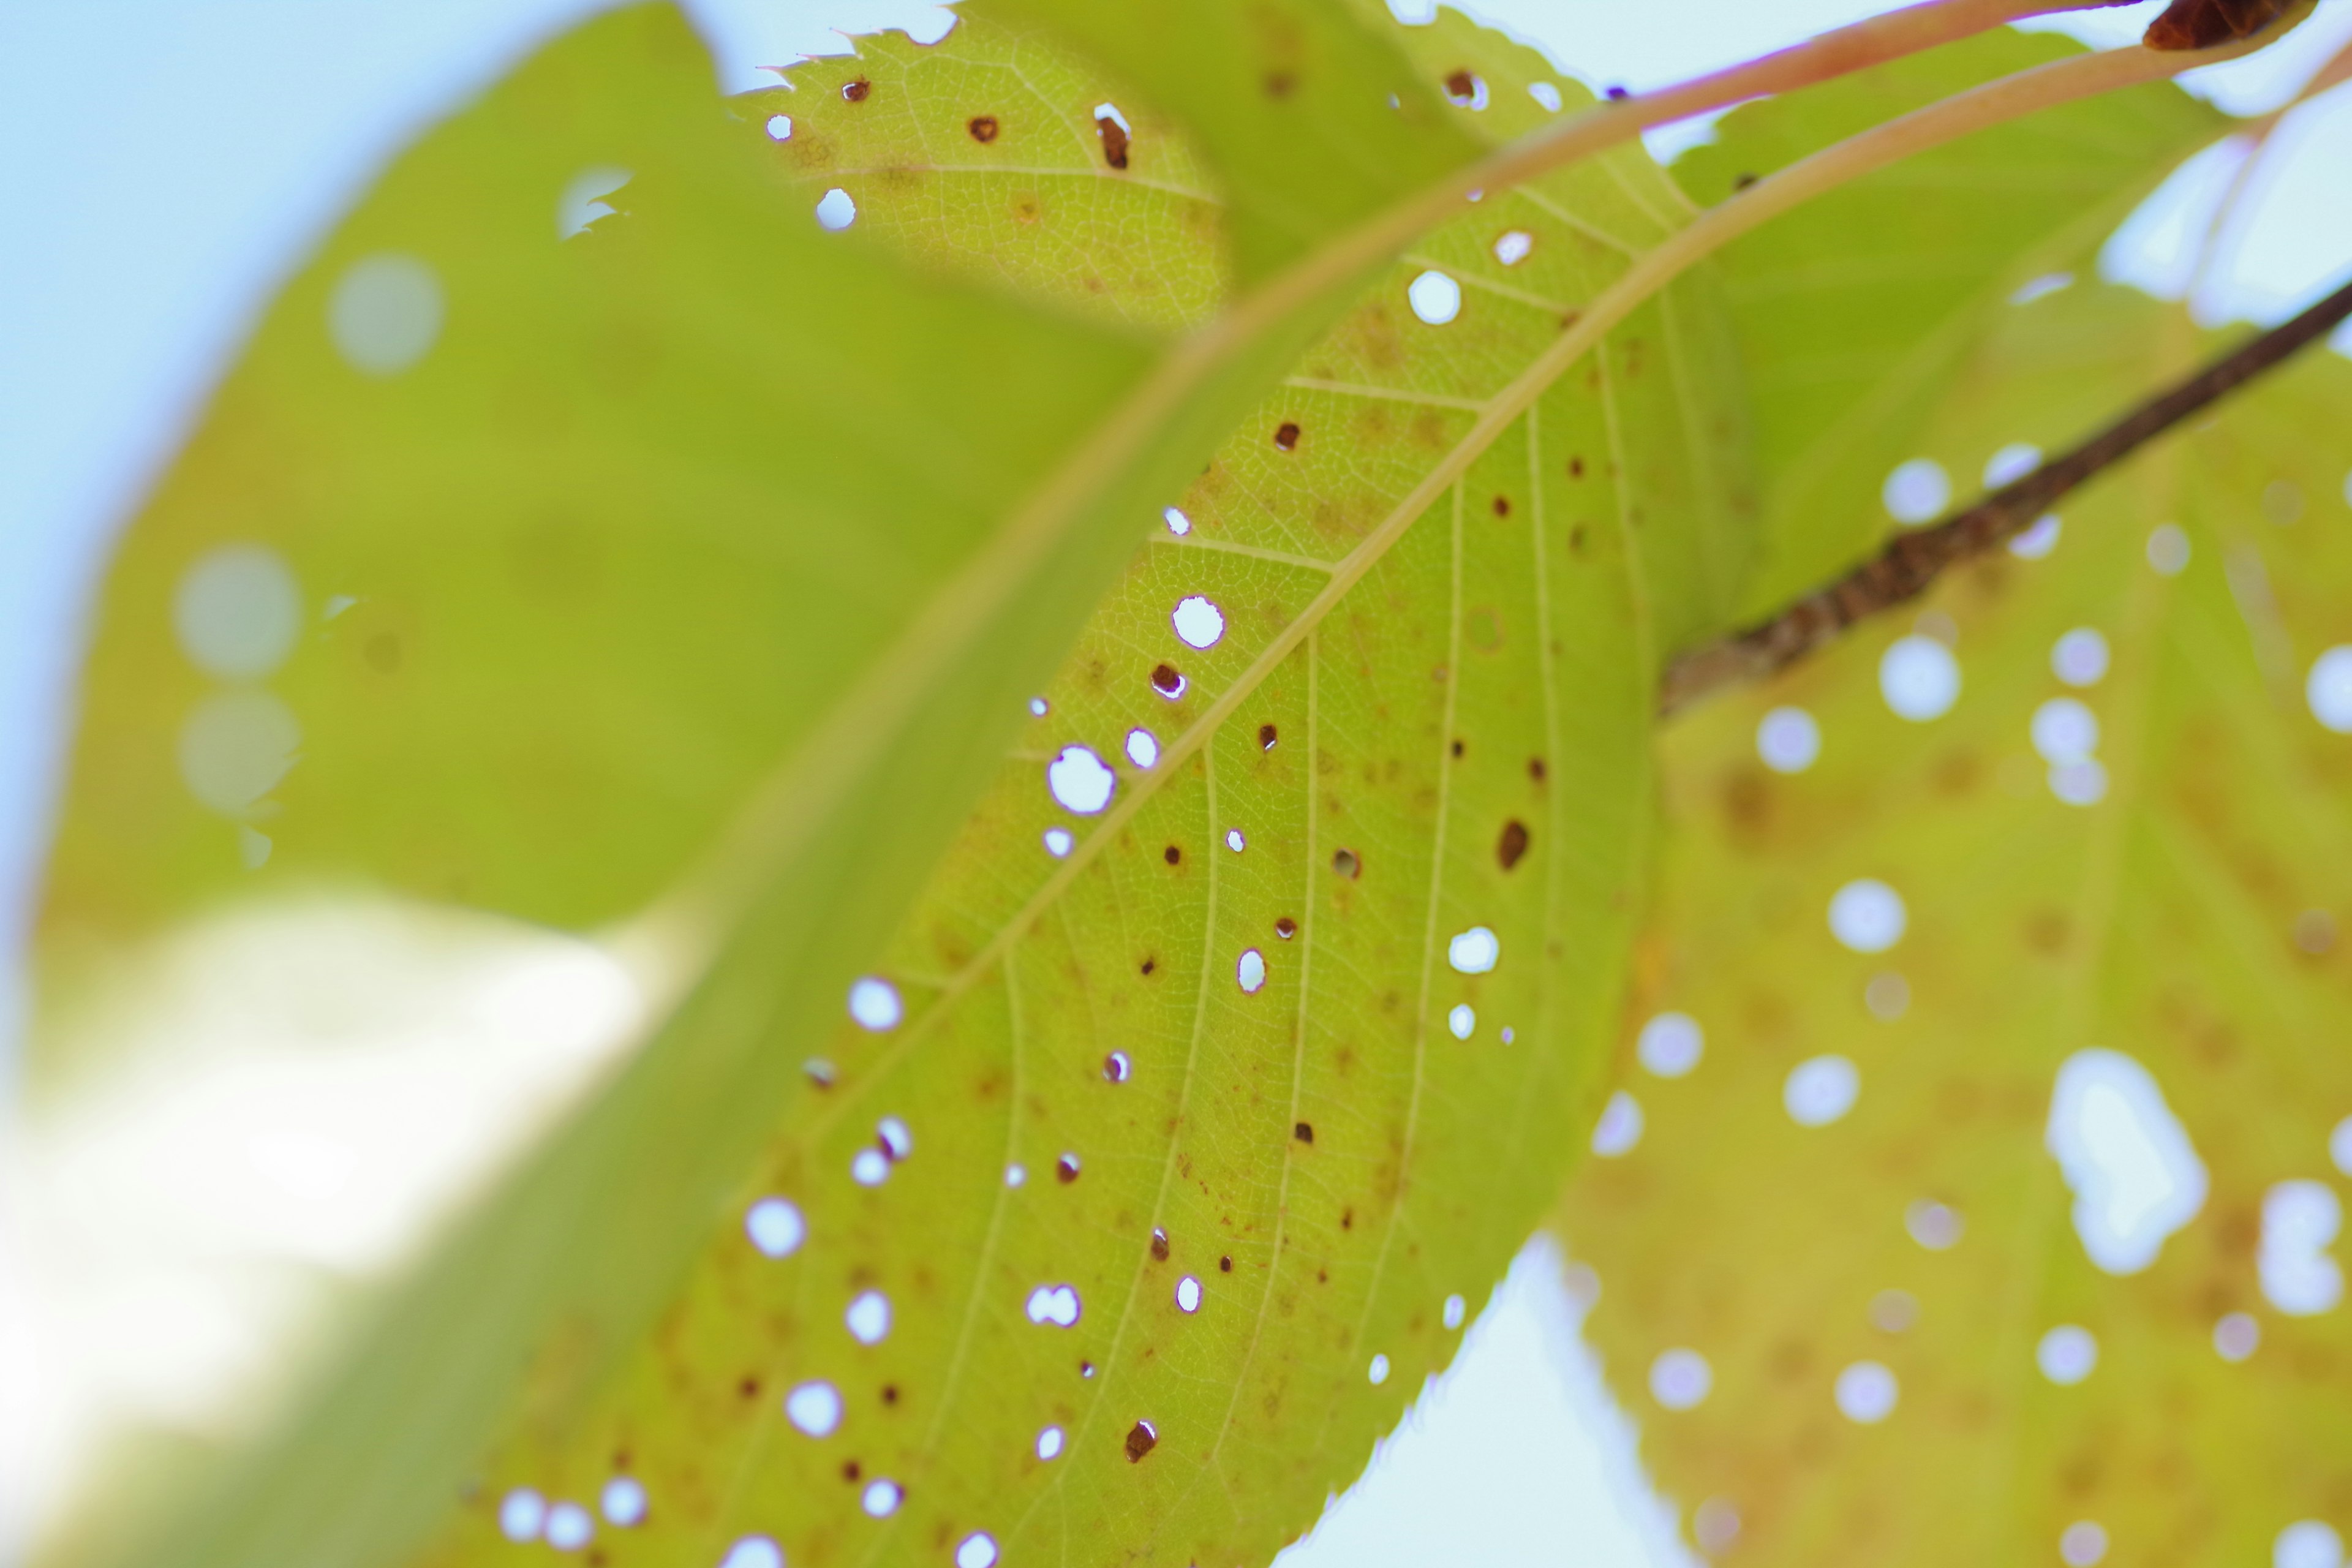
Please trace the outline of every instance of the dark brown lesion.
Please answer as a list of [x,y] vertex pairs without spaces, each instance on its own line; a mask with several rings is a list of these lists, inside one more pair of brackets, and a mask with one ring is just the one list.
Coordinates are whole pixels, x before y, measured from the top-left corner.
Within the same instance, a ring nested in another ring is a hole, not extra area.
[[1125,1438],[1125,1450],[1130,1463],[1139,1462],[1155,1447],[1159,1440],[1156,1429],[1149,1420],[1139,1420],[1130,1430]]
[[865,101],[871,93],[871,82],[864,77],[857,77],[844,84],[841,89],[841,96],[846,101],[854,103]]
[[978,115],[968,121],[968,132],[973,141],[982,143],[992,142],[997,138],[1000,129],[998,119],[992,115]]
[[1129,133],[1117,120],[1105,116],[1096,121],[1107,165],[1117,170],[1124,170],[1129,166]]
[[1499,865],[1507,871],[1512,869],[1525,855],[1529,843],[1529,832],[1524,823],[1513,818],[1506,823],[1497,842],[1496,854]]

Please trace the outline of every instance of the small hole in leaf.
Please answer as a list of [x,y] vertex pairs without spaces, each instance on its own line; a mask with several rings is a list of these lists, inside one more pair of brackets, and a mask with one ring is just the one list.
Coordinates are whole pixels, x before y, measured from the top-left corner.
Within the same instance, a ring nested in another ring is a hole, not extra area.
[[982,143],[992,142],[999,134],[999,122],[993,115],[980,115],[972,118],[968,123],[968,132],[973,141]]
[[828,1436],[839,1425],[843,1413],[842,1400],[836,1389],[829,1383],[814,1381],[797,1385],[788,1394],[784,1407],[791,1424],[805,1435],[815,1437]]
[[1062,1451],[1064,1444],[1064,1433],[1059,1426],[1049,1426],[1040,1431],[1035,1441],[1035,1452],[1039,1459],[1048,1461],[1056,1458]]
[[1492,248],[1496,260],[1505,267],[1515,266],[1530,255],[1534,246],[1534,237],[1527,231],[1515,229],[1507,232],[1496,238]]
[[1181,598],[1171,612],[1171,624],[1180,639],[1192,648],[1204,650],[1214,646],[1224,636],[1225,621],[1222,609],[1213,601],[1202,595],[1195,595]]
[[1174,1299],[1181,1310],[1188,1314],[1198,1312],[1202,1298],[1202,1289],[1197,1279],[1188,1275],[1180,1280],[1175,1291]]
[[1225,841],[1229,849],[1237,853],[1242,852],[1246,847],[1246,837],[1239,828],[1228,829]]
[[1277,744],[1278,735],[1276,727],[1270,722],[1260,726],[1258,732],[1258,741],[1263,751],[1271,751]]
[[1286,421],[1278,426],[1273,437],[1275,445],[1278,450],[1288,452],[1296,449],[1300,435],[1300,427],[1297,423]]
[[1335,873],[1342,878],[1352,880],[1360,878],[1361,863],[1360,857],[1351,849],[1342,848],[1335,852],[1332,862],[1332,868]]
[[858,77],[844,84],[841,89],[841,97],[847,102],[862,102],[870,95],[871,85],[867,79]]
[[1155,1447],[1159,1439],[1155,1426],[1148,1420],[1139,1420],[1127,1436],[1124,1447],[1130,1463],[1139,1462]]
[[1302,1121],[1294,1125],[1294,1138],[1298,1142],[1311,1145],[1314,1142],[1314,1131],[1310,1123]]
[[766,132],[772,140],[782,142],[790,139],[793,130],[793,121],[789,116],[778,114],[769,118],[765,124]]
[[1080,1173],[1080,1160],[1074,1152],[1065,1152],[1056,1160],[1055,1172],[1057,1180],[1065,1184],[1073,1183],[1078,1179]]
[[1050,795],[1063,808],[1081,816],[1098,814],[1108,805],[1116,788],[1116,773],[1089,748],[1080,745],[1065,746],[1046,768],[1046,780]]
[[1114,1084],[1127,1083],[1132,1076],[1132,1061],[1124,1051],[1113,1051],[1104,1058],[1102,1072],[1105,1080]]
[[1523,857],[1528,847],[1529,833],[1525,825],[1514,818],[1506,823],[1497,843],[1496,853],[1499,865],[1507,871],[1512,869]]
[[500,1531],[510,1540],[520,1542],[538,1540],[545,1524],[547,1507],[544,1498],[536,1491],[527,1488],[511,1490],[502,1500],[499,1510]]
[[1266,965],[1262,952],[1253,947],[1243,952],[1236,963],[1236,983],[1244,994],[1254,994],[1264,987],[1267,975]]
[[1075,1288],[1066,1284],[1037,1286],[1029,1295],[1024,1310],[1030,1321],[1042,1326],[1054,1326],[1066,1329],[1076,1325],[1082,1314],[1080,1299]]
[[1286,941],[1295,937],[1297,928],[1296,921],[1286,916],[1278,918],[1275,923],[1275,930],[1278,938]]
[[1160,744],[1155,735],[1148,730],[1139,727],[1129,731],[1125,739],[1124,751],[1130,763],[1139,769],[1149,769],[1156,764],[1160,754]]
[[837,187],[826,191],[814,208],[817,220],[824,228],[836,232],[845,229],[853,224],[856,216],[856,204],[846,191]]
[[1420,273],[1408,287],[1408,302],[1416,317],[1428,325],[1444,325],[1454,320],[1460,312],[1462,299],[1460,285],[1448,275],[1433,269]]

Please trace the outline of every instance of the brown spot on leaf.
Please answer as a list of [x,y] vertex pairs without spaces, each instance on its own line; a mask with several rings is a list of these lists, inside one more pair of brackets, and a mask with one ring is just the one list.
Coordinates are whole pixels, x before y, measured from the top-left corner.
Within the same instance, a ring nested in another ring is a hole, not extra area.
[[1125,1450],[1130,1463],[1139,1462],[1155,1447],[1159,1439],[1155,1427],[1149,1420],[1139,1420],[1126,1436]]
[[1528,764],[1528,772],[1530,779],[1538,784],[1546,782],[1548,771],[1544,758],[1538,756],[1529,758]]
[[2023,935],[2028,947],[2046,956],[2055,956],[2063,952],[2067,945],[2070,933],[2068,919],[2064,913],[2053,909],[2043,909],[2034,912],[2026,921]]
[[761,1384],[756,1376],[746,1375],[740,1380],[738,1387],[739,1397],[748,1399],[757,1397]]
[[1352,849],[1343,847],[1335,852],[1332,862],[1332,868],[1337,875],[1350,880],[1359,879],[1361,872],[1361,859]]
[[973,141],[983,143],[992,142],[999,133],[999,122],[993,115],[980,115],[972,118],[968,123],[968,132]]
[[1107,164],[1113,169],[1125,170],[1129,165],[1129,132],[1115,119],[1106,115],[1097,120],[1097,126]]
[[1457,738],[1451,742],[1451,755],[1455,758],[1459,758],[1465,754],[1465,743],[1461,739]]
[[1586,553],[1587,531],[1581,524],[1571,529],[1569,543],[1571,552],[1580,556]]
[[1166,863],[1172,866],[1180,863],[1181,859],[1181,851],[1179,846],[1171,843],[1163,851],[1163,858]]
[[1173,666],[1163,662],[1155,667],[1150,675],[1151,683],[1156,689],[1164,695],[1173,697],[1184,689],[1184,678]]
[[895,1384],[885,1384],[880,1391],[881,1401],[887,1405],[896,1405],[900,1393]]
[[1310,1123],[1302,1121],[1296,1123],[1294,1129],[1294,1137],[1298,1142],[1311,1145],[1314,1142],[1314,1131]]
[[1286,98],[1296,88],[1296,77],[1291,73],[1285,70],[1267,73],[1264,79],[1265,89],[1268,96],[1278,99]]
[[1286,421],[1277,427],[1273,438],[1274,444],[1279,451],[1288,452],[1295,449],[1301,433],[1299,426],[1295,422]]
[[1286,941],[1291,939],[1296,935],[1297,929],[1297,922],[1287,916],[1278,918],[1275,923],[1276,933],[1281,939]]
[[1450,100],[1458,105],[1468,105],[1475,100],[1480,84],[1476,76],[1466,68],[1456,68],[1444,79],[1444,89]]
[[1066,1185],[1077,1180],[1080,1173],[1079,1163],[1074,1155],[1066,1153],[1058,1158],[1055,1166],[1056,1179]]
[[1751,172],[1742,172],[1736,176],[1733,184],[1734,190],[1744,190],[1758,183],[1759,176]]
[[1164,1228],[1155,1227],[1151,1233],[1150,1247],[1151,1257],[1157,1261],[1166,1261],[1170,1255],[1170,1242]]
[[1496,847],[1497,862],[1505,871],[1511,870],[1526,854],[1529,841],[1528,830],[1522,822],[1513,818],[1504,825]]
[[844,84],[841,89],[841,96],[846,101],[854,103],[864,101],[870,94],[871,85],[868,79],[859,76]]
[[1492,500],[1492,510],[1496,518],[1506,518],[1510,514],[1511,507],[1507,497],[1497,495]]
[[1154,973],[1156,966],[1156,958],[1148,958],[1140,964],[1140,973],[1147,976]]
[[1581,456],[1573,456],[1570,460],[1567,472],[1572,479],[1580,479],[1584,477],[1585,468]]
[[1342,1230],[1352,1230],[1353,1215],[1352,1206],[1343,1210],[1340,1221]]
[[861,1479],[862,1471],[859,1463],[854,1459],[846,1462],[843,1465],[841,1473],[845,1480],[854,1482]]
[[1258,730],[1258,739],[1262,751],[1271,751],[1277,744],[1278,735],[1277,727],[1271,723],[1265,723]]
[[1230,1255],[1220,1257],[1220,1272],[1230,1273],[1233,1268],[1233,1260]]

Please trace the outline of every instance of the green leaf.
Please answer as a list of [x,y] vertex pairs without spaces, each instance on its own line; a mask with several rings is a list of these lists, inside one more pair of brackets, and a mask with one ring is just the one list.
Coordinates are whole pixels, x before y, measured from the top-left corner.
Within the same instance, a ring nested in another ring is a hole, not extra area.
[[[1742,619],[1767,614],[1866,555],[1889,524],[1880,488],[1895,466],[1917,455],[1918,434],[1970,353],[1997,326],[2021,287],[2088,266],[2101,241],[2181,158],[2221,132],[2226,119],[2166,83],[2076,102],[1986,130],[1850,184],[1727,247],[1717,258],[1754,406],[1756,459],[1766,495],[1759,562],[1740,606]],[[1979,83],[2083,52],[2067,39],[2000,30],[1790,96],[1746,106],[1724,119],[1717,142],[1683,155],[1673,172],[1698,201],[1710,204],[1825,145]],[[1950,476],[1963,493],[1976,479],[1972,469]]]
[[[1658,630],[1720,617],[1738,449],[1720,441],[1717,386],[1682,370],[1715,328],[1704,293],[1678,291],[1629,323],[1591,371],[1553,390],[1425,514],[1404,498],[1463,440],[1478,405],[1554,340],[1561,319],[1678,220],[1635,150],[1479,206],[1389,273],[1227,441],[1085,630],[974,819],[876,967],[905,1012],[880,1032],[840,1023],[656,1331],[610,1381],[578,1375],[562,1342],[542,1345],[530,1391],[431,1558],[456,1564],[506,1555],[499,1511],[516,1490],[586,1503],[624,1474],[650,1500],[644,1523],[600,1534],[609,1551],[703,1563],[759,1534],[795,1562],[943,1562],[981,1535],[1004,1558],[1261,1560],[1301,1531],[1458,1342],[1465,1301],[1483,1296],[1557,1190],[1568,1152],[1540,1131],[1582,1101],[1592,1039],[1613,1010],[1652,790],[1644,757]],[[952,216],[917,248],[951,264],[955,226],[978,214],[977,267],[1006,255],[1002,176],[966,161],[1013,134],[1003,84],[956,61],[1002,62],[1021,40],[975,20],[926,55],[894,43],[801,73],[784,157],[912,230],[927,211]],[[1123,307],[1132,285],[1089,267],[1019,259],[1003,269],[1029,289],[1111,279],[1091,309]],[[1048,784],[1056,761],[1085,779],[1078,746],[1117,774],[1106,810],[1065,810]],[[1462,29],[1504,102],[1538,61]],[[1463,293],[1454,320],[1424,323],[1407,302],[1414,279],[1442,268]],[[1057,171],[1039,213],[1085,211],[1091,196]],[[1185,637],[1195,598],[1214,606],[1222,634]],[[753,1217],[782,1225],[790,1254],[766,1256]],[[971,138],[977,112],[998,115],[997,142]],[[1139,115],[1129,173],[1150,168]]]
[[[2352,409],[2352,365],[2321,353],[2287,368],[2082,495],[2047,560],[1998,554],[1946,584],[1917,616],[1891,617],[1772,686],[1712,703],[1668,732],[1664,885],[1638,968],[1619,1082],[1643,1115],[1639,1144],[1580,1173],[1558,1225],[1601,1283],[1591,1327],[1622,1400],[1641,1415],[1646,1464],[1707,1545],[1746,1563],[2053,1562],[2104,1531],[2111,1560],[2260,1561],[2292,1521],[2342,1519],[2348,1318],[2289,1310],[2264,1288],[2284,1257],[2340,1285],[2339,1264],[2278,1235],[2279,1183],[2317,1183],[2324,1211],[2347,1190],[2329,1135],[2352,1105],[2343,1033],[2351,749],[2305,710],[2301,679],[2320,649],[2342,639],[2352,563],[2334,434]],[[1921,450],[1964,473],[2013,440],[2058,446],[2211,353],[2178,311],[2122,291],[2079,286],[2022,310],[1969,363],[1918,439]],[[2077,1226],[2102,1205],[2063,1174],[2051,1141],[2100,1143],[2126,1166],[2158,1146],[2120,1135],[2131,1073],[2088,1051],[2120,1052],[2144,1069],[2191,1145],[2209,1191],[2147,1182],[2105,1212],[2193,1208],[2097,1266]],[[1878,683],[1897,637],[1952,638],[1962,684],[1949,715],[1916,724],[1891,713]],[[1885,952],[1853,951],[1832,935],[1832,899],[1862,878],[1891,887],[1908,918]],[[1636,1071],[1636,1026],[1670,1011],[1696,1021],[1706,1052],[1686,1077]],[[1756,760],[1762,716],[1787,705],[1819,721],[1820,762],[1781,777]],[[2074,701],[2097,721],[2095,765],[2062,773],[2035,751],[2066,712]],[[1680,1348],[1705,1358],[1712,1387],[1689,1409],[1661,1403],[1657,1357]],[[2105,1060],[2108,1087],[2084,1122],[2055,1102],[2061,1068]],[[1786,1105],[1833,1082],[1845,1061],[1860,1090],[1846,1114],[1803,1126]],[[1851,1404],[1873,1384],[1897,1397],[1875,1424],[1841,1414],[1841,1378]],[[2093,680],[2083,628],[2103,637],[2110,668]]]

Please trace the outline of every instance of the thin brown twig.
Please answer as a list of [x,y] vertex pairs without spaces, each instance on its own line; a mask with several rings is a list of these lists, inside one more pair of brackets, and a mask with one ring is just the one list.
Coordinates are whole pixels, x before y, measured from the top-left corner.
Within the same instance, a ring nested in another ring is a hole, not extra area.
[[2083,443],[1933,527],[1900,535],[1873,559],[1743,633],[1687,653],[1670,663],[1660,686],[1660,712],[1671,713],[1725,686],[1771,675],[1827,645],[1854,623],[1918,597],[1946,571],[1988,552],[2030,527],[2053,503],[2165,431],[2294,354],[2352,315],[2352,283],[2347,283],[2293,319],[2258,334],[2234,351],[2144,403]]

